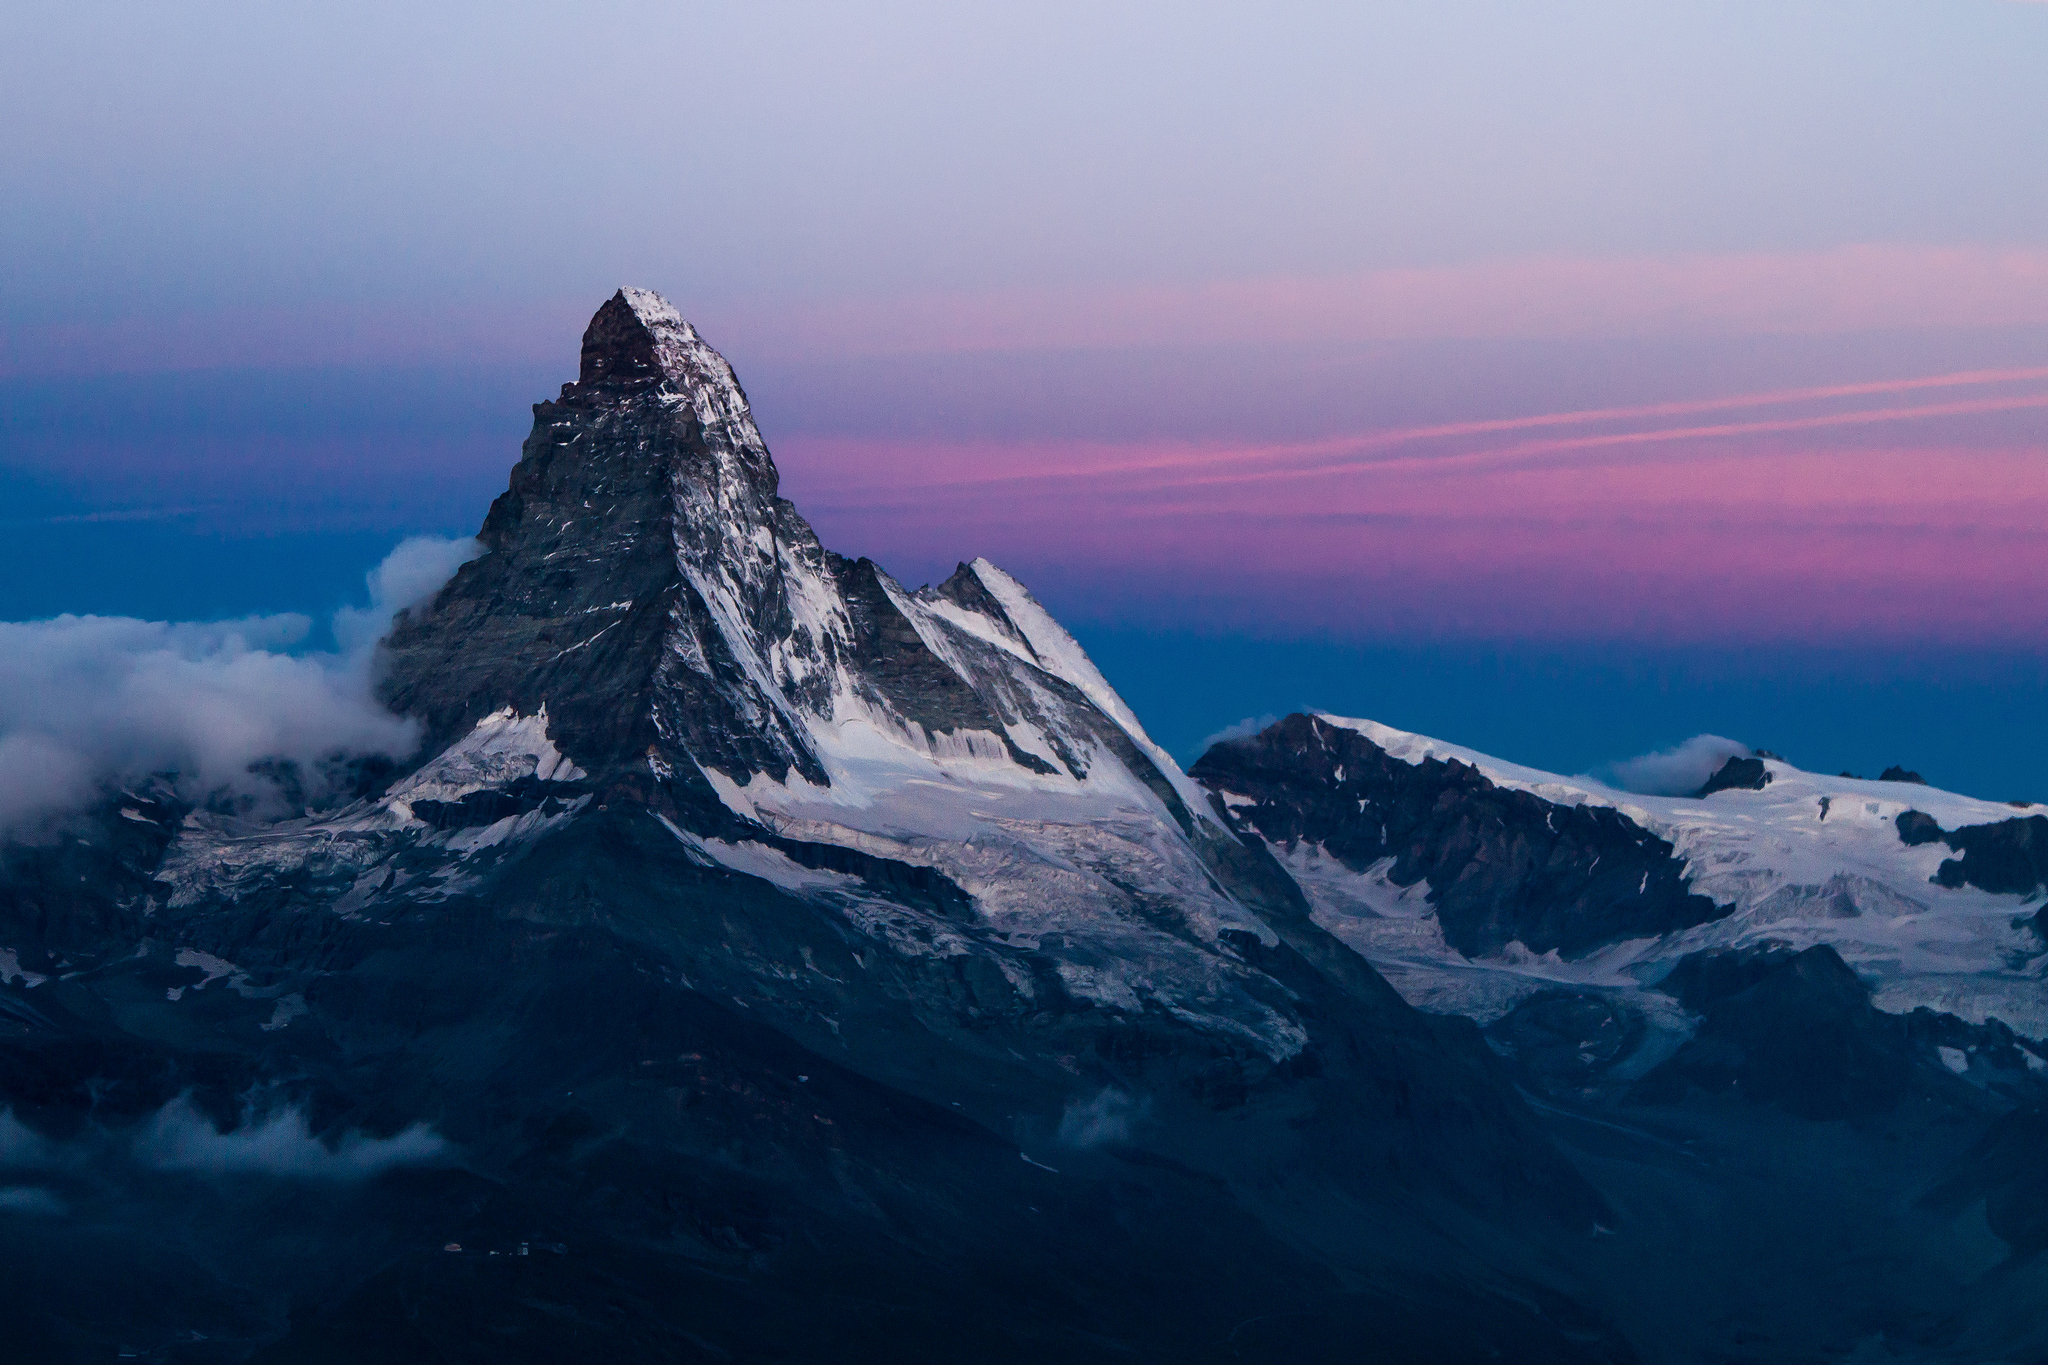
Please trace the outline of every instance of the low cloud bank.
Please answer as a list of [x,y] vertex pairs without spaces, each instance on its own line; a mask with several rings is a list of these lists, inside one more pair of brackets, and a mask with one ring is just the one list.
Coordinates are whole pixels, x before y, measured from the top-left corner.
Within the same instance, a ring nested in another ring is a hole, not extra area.
[[[313,1134],[304,1109],[292,1106],[247,1115],[239,1126],[224,1133],[184,1097],[168,1103],[140,1125],[127,1129],[90,1128],[75,1138],[58,1143],[38,1136],[7,1111],[0,1111],[0,1174],[42,1173],[59,1178],[87,1169],[103,1173],[113,1165],[130,1164],[151,1171],[217,1176],[260,1175],[329,1182],[363,1181],[395,1168],[446,1165],[455,1161],[454,1148],[424,1124],[415,1124],[386,1138],[351,1130],[328,1142]],[[0,1183],[0,1190],[21,1191],[12,1207],[21,1212],[48,1211],[49,1194],[37,1185]]]
[[1721,736],[1701,733],[1670,749],[1655,751],[1595,768],[1589,776],[1617,789],[1645,795],[1693,796],[1731,757],[1748,756],[1753,752],[1749,745]]
[[313,625],[305,615],[286,614],[210,623],[151,622],[131,618],[62,616],[46,621],[0,623],[0,833],[21,833],[44,817],[89,803],[106,786],[173,771],[188,798],[220,792],[276,805],[277,786],[249,769],[261,760],[290,761],[310,778],[334,760],[377,755],[401,759],[417,745],[417,727],[381,708],[373,694],[375,647],[396,613],[431,596],[461,564],[482,551],[475,541],[419,537],[400,544],[368,577],[372,605],[335,613],[335,653],[294,653]]
[[448,1144],[423,1125],[416,1124],[388,1138],[374,1138],[358,1132],[347,1133],[332,1148],[312,1135],[305,1113],[295,1108],[281,1109],[225,1134],[182,1099],[165,1106],[136,1138],[132,1151],[141,1164],[159,1170],[214,1175],[253,1173],[321,1180],[360,1180],[397,1167],[443,1164],[450,1155]]

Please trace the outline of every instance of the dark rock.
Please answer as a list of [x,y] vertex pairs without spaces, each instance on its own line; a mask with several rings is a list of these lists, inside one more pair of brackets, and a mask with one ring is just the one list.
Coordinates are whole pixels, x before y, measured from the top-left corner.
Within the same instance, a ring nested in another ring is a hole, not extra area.
[[2048,883],[2048,816],[2036,815],[1984,825],[1962,827],[1943,837],[1962,856],[1944,861],[1933,879],[1945,887],[1956,888],[1969,885],[1995,893],[2029,895]]
[[1484,1030],[1492,1046],[1512,1058],[1525,1081],[1545,1092],[1579,1091],[1599,1082],[1608,1069],[1631,1054],[1644,1038],[1644,1025],[1640,1015],[1604,993],[1550,990],[1530,996]]
[[1761,757],[1732,756],[1708,780],[1695,795],[1701,799],[1721,790],[1763,790],[1773,778]]
[[1391,880],[1404,887],[1426,878],[1448,943],[1472,957],[1519,942],[1533,951],[1577,953],[1620,939],[1658,934],[1719,918],[1727,909],[1690,891],[1683,864],[1668,843],[1611,809],[1589,805],[1563,806],[1495,785],[1469,764],[1432,758],[1415,765],[1392,757],[1356,731],[1297,713],[1254,736],[1215,744],[1189,771],[1212,790],[1254,799],[1232,811],[1267,841],[1284,846],[1308,840],[1357,872],[1392,857]]
[[1676,998],[1688,1011],[1704,1015],[1712,1006],[1748,990],[1789,963],[1798,954],[1788,946],[1767,944],[1739,951],[1708,951],[1686,955],[1657,985],[1657,989]]
[[1911,847],[1941,841],[1962,856],[1943,861],[1931,880],[1952,889],[1970,886],[2001,894],[2029,895],[2048,884],[2048,816],[2032,816],[1944,831],[1931,815],[1911,809],[1896,817],[1901,840]]
[[1919,773],[1908,770],[1900,766],[1894,765],[1885,769],[1876,780],[1888,782],[1898,782],[1927,785],[1926,781]]
[[54,976],[58,963],[105,951],[108,944],[131,943],[142,935],[150,916],[170,895],[155,879],[155,871],[191,806],[178,798],[169,783],[158,781],[134,791],[112,791],[88,810],[54,821],[28,841],[0,843],[0,943],[14,948],[24,969]]
[[1895,822],[1901,841],[1911,847],[1942,841],[1945,835],[1938,822],[1929,814],[1915,810],[1907,810],[1898,815]]
[[[1885,1012],[1871,1005],[1869,988],[1828,944],[1796,952],[1785,946],[1765,945],[1750,949],[1714,950],[1687,956],[1658,986],[1703,1018],[1693,1038],[1635,1087],[1634,1097],[1647,1102],[1674,1103],[1690,1091],[1738,1095],[1810,1120],[1865,1119],[1891,1111],[1909,1095],[1928,1096],[1970,1113],[2040,1093],[2026,1046],[1999,1020],[1977,1025],[1923,1008],[1904,1016]],[[1982,1076],[1966,1083],[1939,1058],[1944,1047],[1969,1056]]]

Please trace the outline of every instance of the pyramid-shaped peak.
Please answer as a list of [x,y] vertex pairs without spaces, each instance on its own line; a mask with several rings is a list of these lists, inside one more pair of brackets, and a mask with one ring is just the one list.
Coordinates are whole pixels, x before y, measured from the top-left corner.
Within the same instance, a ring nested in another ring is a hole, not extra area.
[[673,328],[692,330],[674,306],[663,296],[655,291],[633,287],[623,287],[614,295],[615,299],[622,300],[639,320],[650,329]]
[[666,378],[682,381],[711,359],[718,368],[730,371],[668,300],[652,290],[627,287],[619,289],[594,315],[583,337],[579,381],[583,384],[617,383],[649,378]]

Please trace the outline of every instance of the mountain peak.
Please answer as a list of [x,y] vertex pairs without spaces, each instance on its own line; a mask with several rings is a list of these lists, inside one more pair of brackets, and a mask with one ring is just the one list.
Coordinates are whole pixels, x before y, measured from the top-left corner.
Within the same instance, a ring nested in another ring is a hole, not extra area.
[[488,550],[432,600],[404,614],[387,640],[385,696],[394,709],[425,720],[431,748],[451,744],[500,708],[527,717],[547,703],[552,741],[597,780],[693,792],[746,815],[760,804],[748,791],[759,776],[794,802],[803,791],[863,792],[881,769],[945,781],[970,777],[1124,792],[1185,828],[1210,817],[1204,798],[1155,745],[1078,646],[1016,581],[979,559],[939,589],[908,591],[872,564],[832,554],[778,489],[775,467],[731,367],[659,293],[621,288],[597,310],[583,339],[581,376],[557,401],[535,405],[535,427],[478,537]]
[[665,297],[651,290],[623,286],[594,314],[582,340],[579,385],[619,385],[645,380],[667,380],[686,385],[708,379],[737,387],[730,369]]

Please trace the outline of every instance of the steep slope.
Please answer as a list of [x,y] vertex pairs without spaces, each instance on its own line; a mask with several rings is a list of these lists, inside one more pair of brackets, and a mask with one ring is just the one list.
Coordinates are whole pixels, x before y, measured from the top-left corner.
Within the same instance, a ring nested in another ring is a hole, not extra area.
[[[137,1340],[162,1358],[387,1359],[960,1359],[1145,1359],[1409,1357],[1627,1359],[1559,1249],[1581,1245],[1605,1207],[1545,1136],[1470,1023],[1420,1014],[1313,918],[1308,900],[1150,740],[1076,644],[1013,579],[981,560],[919,591],[825,549],[787,501],[733,371],[663,300],[629,289],[603,305],[585,337],[579,379],[546,404],[481,535],[486,551],[390,634],[385,696],[425,725],[425,747],[385,790],[343,809],[279,822],[117,801],[76,836],[94,854],[32,855],[1,929],[10,1048],[1,1080],[0,1176],[78,1219],[32,1228],[0,1207],[5,1310],[38,1340],[85,1358]],[[100,889],[82,913],[50,914],[45,902],[76,872]],[[138,1305],[118,1284],[147,1267],[181,1287]]]

